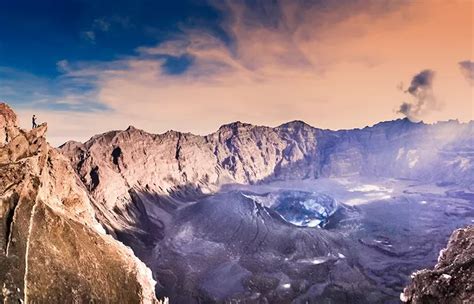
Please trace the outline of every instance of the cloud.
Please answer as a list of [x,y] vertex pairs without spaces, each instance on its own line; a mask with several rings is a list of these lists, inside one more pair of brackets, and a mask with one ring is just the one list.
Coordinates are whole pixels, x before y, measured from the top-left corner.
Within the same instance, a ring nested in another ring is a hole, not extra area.
[[[102,103],[98,102],[94,84],[90,82],[90,76],[88,80],[77,77],[71,79],[67,77],[56,77],[53,82],[49,79],[25,72],[10,68],[0,67],[0,98],[20,109],[31,108],[35,110],[64,111],[88,112],[88,113],[106,110],[106,106]],[[63,69],[68,73],[72,69],[66,61],[60,61],[57,63],[58,69]]]
[[412,79],[410,85],[406,91],[406,93],[410,94],[413,99],[409,102],[403,102],[400,106],[398,112],[405,115],[407,117],[412,120],[419,120],[420,116],[432,110],[437,107],[436,99],[434,95],[432,86],[435,73],[434,71],[427,69],[415,75]]
[[94,31],[88,30],[90,31],[82,31],[81,34],[81,38],[84,40],[93,44],[95,44],[96,40],[96,35]]
[[67,60],[63,59],[64,60],[59,60],[56,64],[58,71],[63,73],[68,72],[69,68],[69,62]]
[[104,32],[108,32],[114,29],[128,29],[133,28],[133,24],[128,16],[124,16],[114,15],[112,16],[106,16],[94,19],[91,28],[94,30]]
[[468,81],[471,85],[474,85],[474,62],[469,60],[467,60],[459,62],[459,66],[463,75]]
[[115,16],[110,16],[93,19],[92,23],[88,29],[81,32],[80,35],[82,39],[91,43],[95,44],[97,39],[97,35],[101,33],[108,33],[117,28],[122,29],[129,29],[133,27],[129,17],[125,17],[114,15]]
[[[182,25],[180,33],[156,44],[138,47],[134,54],[105,62],[83,62],[67,61],[58,80],[64,90],[50,98],[56,104],[61,103],[60,110],[41,112],[41,117],[52,122],[50,129],[56,143],[65,138],[79,138],[115,128],[125,128],[131,124],[152,132],[161,132],[172,129],[204,134],[214,131],[222,124],[237,120],[258,124],[275,125],[294,119],[300,119],[321,128],[345,128],[360,127],[383,120],[393,119],[394,108],[418,118],[436,119],[457,117],[469,120],[469,91],[459,85],[462,76],[452,62],[463,52],[470,51],[470,42],[452,35],[451,31],[464,32],[470,18],[462,4],[449,5],[450,9],[433,6],[420,5],[415,2],[385,1],[345,1],[255,1],[256,5],[248,6],[236,1],[218,1],[212,2],[222,14],[220,27],[223,33],[219,35],[212,31]],[[401,93],[392,89],[398,79],[406,79],[427,65],[437,71],[436,82],[444,84],[436,88],[437,96],[451,98],[446,112],[424,111],[432,94],[432,77],[415,77],[403,97],[413,99],[400,107]],[[176,73],[169,71],[174,62],[180,62],[180,58],[185,58],[185,68]],[[441,42],[463,47],[459,49],[441,50],[435,47]],[[444,79],[445,65],[452,69],[460,78]],[[450,24],[450,32],[444,32],[446,24]],[[68,124],[67,128],[61,129],[63,124]],[[446,11],[457,13],[450,16]]]
[[94,20],[93,23],[92,27],[103,32],[107,32],[109,31],[111,27],[111,23],[105,19],[103,18],[98,18]]

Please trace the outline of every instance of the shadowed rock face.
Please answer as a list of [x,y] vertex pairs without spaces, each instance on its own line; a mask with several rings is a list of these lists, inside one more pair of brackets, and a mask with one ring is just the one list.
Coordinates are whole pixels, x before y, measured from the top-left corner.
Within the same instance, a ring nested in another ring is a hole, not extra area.
[[155,303],[154,284],[151,273],[133,254],[131,250],[107,235],[97,220],[97,213],[94,203],[77,178],[67,159],[47,144],[44,135],[48,126],[44,124],[30,131],[21,130],[17,126],[15,113],[6,105],[0,103],[0,281],[2,285],[0,300],[6,303],[79,303],[92,302],[125,303]]
[[474,303],[474,225],[463,229],[459,229],[454,232],[450,239],[446,249],[442,250],[439,257],[438,262],[433,270],[422,270],[415,273],[411,283],[405,290],[401,298],[404,302],[413,303]]

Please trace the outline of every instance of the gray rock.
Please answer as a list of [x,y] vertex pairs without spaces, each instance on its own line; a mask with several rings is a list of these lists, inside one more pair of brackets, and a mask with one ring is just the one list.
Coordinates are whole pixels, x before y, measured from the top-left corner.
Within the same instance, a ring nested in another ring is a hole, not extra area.
[[402,301],[410,303],[438,303],[455,304],[474,303],[474,226],[470,226],[463,229],[456,230],[452,235],[446,249],[442,250],[437,264],[433,270],[422,270],[413,274],[412,281],[401,296]]

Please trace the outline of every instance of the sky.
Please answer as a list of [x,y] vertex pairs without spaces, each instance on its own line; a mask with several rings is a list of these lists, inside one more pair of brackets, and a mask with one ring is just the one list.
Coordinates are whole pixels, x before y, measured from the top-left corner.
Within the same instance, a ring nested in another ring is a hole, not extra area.
[[362,127],[383,121],[406,117],[431,123],[441,120],[456,119],[467,121],[474,119],[474,50],[473,29],[474,1],[466,0],[396,0],[280,0],[208,0],[157,1],[145,0],[128,1],[124,0],[0,0],[0,100],[9,103],[19,115],[23,127],[30,127],[32,114],[36,114],[38,121],[48,123],[48,139],[54,146],[69,140],[85,141],[95,134],[114,129],[124,129],[131,125],[153,133],[161,133],[171,129],[199,134],[210,134],[224,124],[239,121],[260,125],[276,126],[291,120],[302,120],[318,128],[342,129]]

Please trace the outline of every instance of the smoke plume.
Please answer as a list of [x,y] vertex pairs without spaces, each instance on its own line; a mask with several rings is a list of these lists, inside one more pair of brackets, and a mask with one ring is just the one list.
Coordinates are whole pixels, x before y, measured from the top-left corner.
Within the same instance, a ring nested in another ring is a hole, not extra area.
[[461,71],[467,80],[471,85],[474,85],[474,61],[466,60],[464,61],[459,62],[459,65],[461,69]]
[[426,69],[415,75],[412,79],[409,88],[404,92],[410,95],[410,101],[404,102],[399,106],[398,113],[403,114],[412,121],[416,121],[420,119],[420,116],[431,110],[436,107],[436,100],[433,94],[432,84],[435,74],[433,70]]

